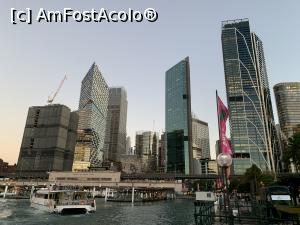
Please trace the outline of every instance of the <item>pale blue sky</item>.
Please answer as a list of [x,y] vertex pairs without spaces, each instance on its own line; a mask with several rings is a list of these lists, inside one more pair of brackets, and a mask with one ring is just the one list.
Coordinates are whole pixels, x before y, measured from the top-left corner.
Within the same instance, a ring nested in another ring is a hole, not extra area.
[[[251,29],[263,40],[270,87],[279,82],[300,80],[300,46],[299,42],[300,32],[300,1],[250,0],[252,1],[235,0],[153,1],[39,1],[2,1],[0,8],[0,86],[1,102],[0,157],[12,163],[17,161],[28,107],[35,105],[45,105],[48,96],[58,85],[66,72],[69,76],[55,102],[65,104],[75,111],[78,105],[81,81],[92,63],[96,61],[109,86],[124,86],[128,94],[128,116],[127,129],[130,136],[134,135],[137,130],[152,130],[154,119],[156,131],[164,130],[164,89],[165,71],[182,59],[189,55],[191,67],[192,110],[200,119],[209,122],[211,149],[214,153],[214,144],[218,136],[216,115],[215,92],[216,88],[225,101],[225,90],[221,43],[221,21],[240,18],[249,18]],[[149,7],[156,8],[160,18],[154,23],[53,23],[49,24],[41,23],[11,25],[10,20],[10,8],[25,9],[27,6],[35,11],[42,7],[49,10],[60,10],[66,7],[83,10],[106,8],[113,10],[125,10],[129,8],[143,10]],[[275,101],[272,107],[276,113]]]

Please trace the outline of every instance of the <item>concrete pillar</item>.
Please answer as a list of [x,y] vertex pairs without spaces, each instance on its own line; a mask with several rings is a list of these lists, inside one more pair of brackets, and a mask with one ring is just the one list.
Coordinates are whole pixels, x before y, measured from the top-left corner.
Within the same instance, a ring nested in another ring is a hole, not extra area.
[[6,184],[3,196],[3,199],[5,199],[8,188],[8,184],[7,186]]
[[96,190],[95,185],[93,188],[92,197],[95,198],[95,192]]
[[133,186],[132,188],[132,203],[134,203],[134,194],[135,190]]
[[107,201],[108,189],[106,186],[105,197],[105,203]]
[[34,185],[32,185],[30,196],[30,200],[33,196],[34,188]]

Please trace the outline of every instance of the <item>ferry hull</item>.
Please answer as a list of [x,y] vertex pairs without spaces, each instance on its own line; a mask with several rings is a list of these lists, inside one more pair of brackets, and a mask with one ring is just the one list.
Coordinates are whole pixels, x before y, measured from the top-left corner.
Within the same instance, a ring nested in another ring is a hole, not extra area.
[[68,214],[80,214],[91,213],[96,211],[96,204],[95,200],[92,204],[82,204],[78,205],[74,204],[68,205],[57,205],[51,200],[35,198],[33,197],[31,200],[31,207],[41,210],[46,211],[51,213]]

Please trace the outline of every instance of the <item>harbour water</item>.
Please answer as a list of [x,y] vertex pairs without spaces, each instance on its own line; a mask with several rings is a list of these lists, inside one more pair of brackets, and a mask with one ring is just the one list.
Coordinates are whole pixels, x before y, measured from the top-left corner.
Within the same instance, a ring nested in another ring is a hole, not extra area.
[[54,224],[71,225],[140,225],[194,225],[194,209],[193,200],[181,199],[166,201],[139,203],[132,204],[130,203],[104,202],[104,199],[97,199],[97,210],[95,213],[86,215],[62,215],[50,214],[30,207],[29,200],[13,200],[8,199],[4,200],[0,199],[0,224],[3,225],[50,225]]

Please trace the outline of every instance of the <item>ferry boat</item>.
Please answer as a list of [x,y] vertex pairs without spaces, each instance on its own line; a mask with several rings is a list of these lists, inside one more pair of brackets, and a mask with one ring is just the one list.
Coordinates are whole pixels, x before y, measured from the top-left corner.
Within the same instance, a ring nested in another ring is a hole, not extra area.
[[52,213],[71,214],[85,213],[96,212],[96,204],[95,199],[92,198],[89,192],[85,191],[71,190],[52,190],[48,188],[42,188],[32,193],[31,198],[30,196],[31,207],[47,211]]

